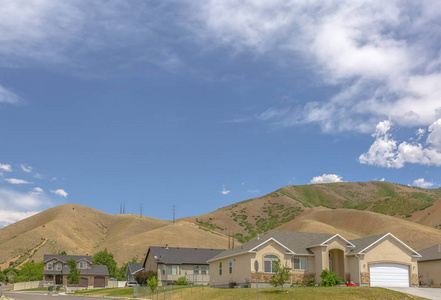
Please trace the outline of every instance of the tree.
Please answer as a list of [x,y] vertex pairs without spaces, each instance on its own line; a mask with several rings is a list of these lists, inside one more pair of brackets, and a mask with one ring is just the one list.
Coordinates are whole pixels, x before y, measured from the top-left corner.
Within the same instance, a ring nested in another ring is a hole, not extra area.
[[0,282],[4,283],[5,281],[6,283],[6,277],[4,273],[2,272],[0,272]]
[[67,255],[67,252],[63,250],[64,251],[60,251],[59,249],[58,254],[59,255]]
[[68,284],[77,284],[77,288],[80,281],[80,273],[77,267],[76,261],[73,259],[68,259],[66,262],[68,265],[70,269],[70,272],[67,274]]
[[183,277],[179,277],[176,283],[178,285],[188,285],[188,283],[185,276],[181,276]]
[[285,282],[289,279],[290,273],[291,268],[286,265],[282,267],[280,259],[273,261],[273,271],[276,273],[272,275],[270,280],[270,284],[276,287],[280,285],[282,288],[282,292],[283,290],[283,286]]
[[148,279],[149,279],[152,277],[156,277],[157,275],[157,273],[152,271],[147,271],[143,270],[136,273],[134,277],[138,284],[142,285],[146,283],[147,283]]
[[17,273],[12,269],[11,269],[5,274],[6,276],[6,278],[9,283],[14,283],[17,277]]
[[24,264],[20,267],[19,277],[18,275],[15,282],[32,281],[38,281],[43,280],[43,276],[44,264],[43,262],[36,263],[32,261]]
[[108,252],[106,248],[105,250],[97,252],[93,257],[93,264],[96,265],[104,265],[108,266],[109,276],[112,277],[116,278],[116,274],[117,264],[112,253]]
[[151,289],[152,293],[153,296],[154,292],[156,289],[158,285],[158,281],[156,276],[153,276],[147,280],[147,284],[150,289]]
[[116,269],[115,276],[115,277],[118,281],[122,281],[126,280],[125,276],[128,264],[129,263],[124,263],[121,267]]

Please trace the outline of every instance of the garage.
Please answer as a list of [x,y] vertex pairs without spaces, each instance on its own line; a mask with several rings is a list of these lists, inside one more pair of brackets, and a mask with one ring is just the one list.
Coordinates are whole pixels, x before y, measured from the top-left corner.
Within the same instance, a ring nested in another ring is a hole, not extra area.
[[409,274],[409,266],[405,265],[388,263],[381,263],[377,264],[370,264],[370,286],[375,287],[409,287],[409,281],[410,283]]
[[105,286],[105,277],[101,276],[97,276],[95,277],[94,278],[94,283],[95,287],[100,287],[104,288]]
[[82,277],[81,276],[80,281],[78,285],[78,287],[88,287],[88,278],[86,277]]

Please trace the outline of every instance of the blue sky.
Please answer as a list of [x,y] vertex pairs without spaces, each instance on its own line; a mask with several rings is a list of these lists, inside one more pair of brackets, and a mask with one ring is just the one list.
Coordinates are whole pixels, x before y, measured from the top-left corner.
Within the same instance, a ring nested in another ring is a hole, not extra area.
[[441,8],[436,1],[282,1],[206,1],[202,3],[186,0],[147,1],[10,1],[0,3],[0,180],[0,227],[59,204],[76,203],[117,215],[123,202],[126,212],[137,214],[142,203],[144,215],[170,220],[174,204],[177,218],[205,213],[230,204],[269,193],[283,186],[327,182],[380,180],[427,188],[440,188],[441,139]]

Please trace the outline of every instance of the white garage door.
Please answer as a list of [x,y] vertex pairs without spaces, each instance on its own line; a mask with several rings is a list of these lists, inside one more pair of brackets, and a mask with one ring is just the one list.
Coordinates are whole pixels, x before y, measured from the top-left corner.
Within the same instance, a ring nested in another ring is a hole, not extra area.
[[397,264],[385,263],[380,264],[370,264],[370,285],[373,287],[409,287],[409,266]]

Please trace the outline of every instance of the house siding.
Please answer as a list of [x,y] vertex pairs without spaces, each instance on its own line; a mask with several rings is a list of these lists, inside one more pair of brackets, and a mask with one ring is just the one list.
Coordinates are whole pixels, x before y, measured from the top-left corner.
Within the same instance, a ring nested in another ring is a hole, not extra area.
[[422,285],[425,285],[433,287],[441,287],[441,260],[434,260],[432,261],[428,261],[418,262],[418,269],[420,276],[420,281]]

